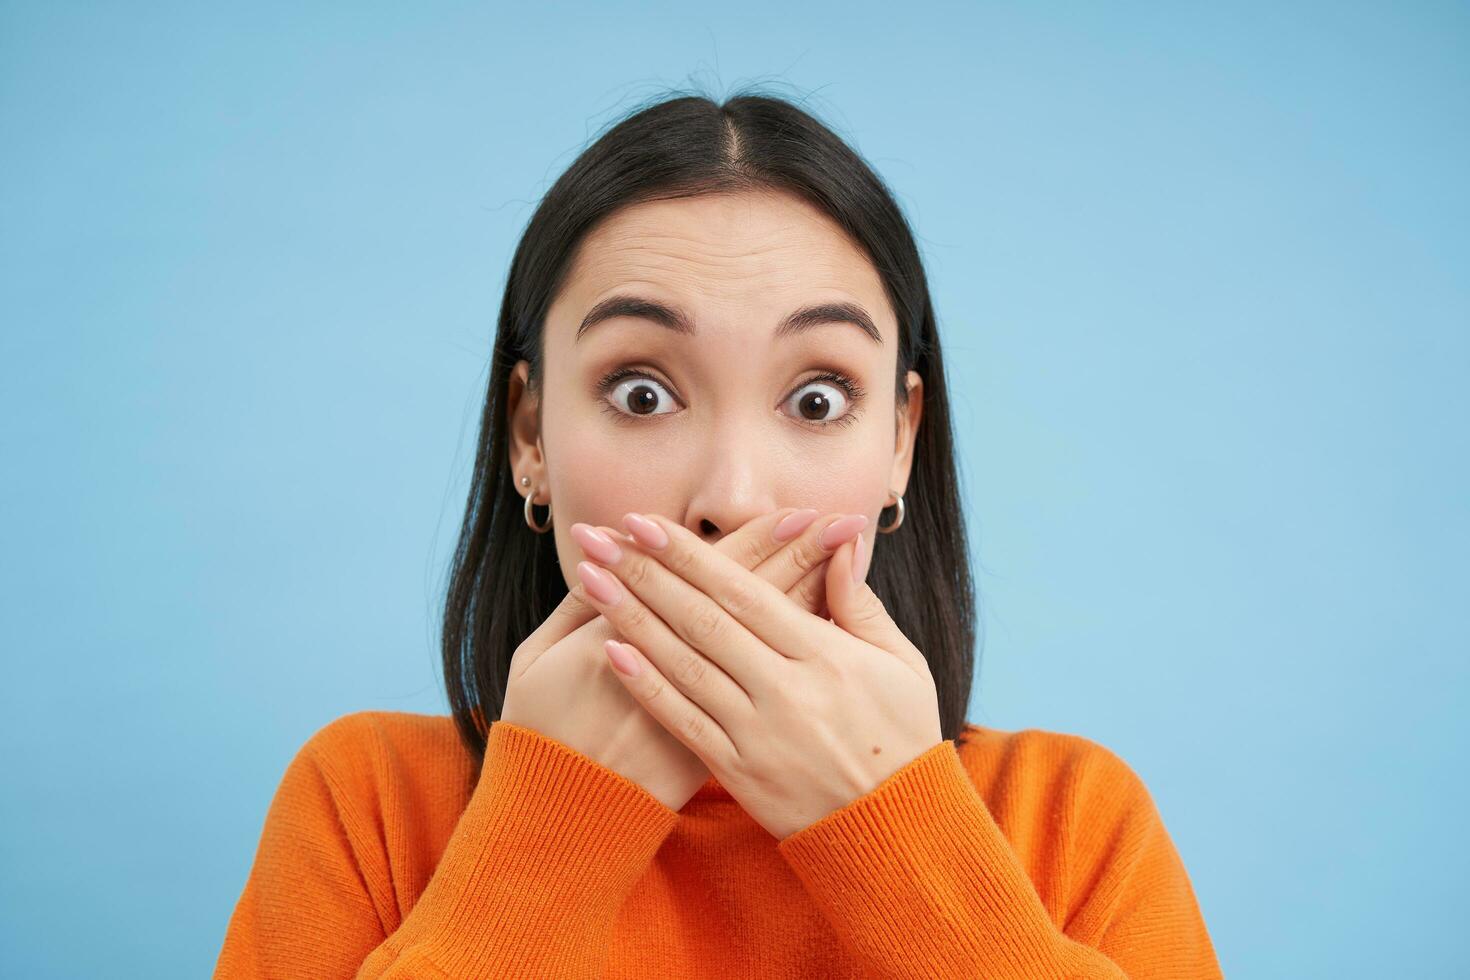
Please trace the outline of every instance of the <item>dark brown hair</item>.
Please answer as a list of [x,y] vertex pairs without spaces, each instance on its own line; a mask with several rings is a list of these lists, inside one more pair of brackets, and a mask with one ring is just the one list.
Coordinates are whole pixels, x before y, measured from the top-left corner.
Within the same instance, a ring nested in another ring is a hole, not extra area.
[[[917,435],[902,524],[895,533],[873,535],[869,584],[902,631],[926,657],[936,685],[943,737],[962,743],[975,663],[975,607],[943,362],[926,277],[912,232],[892,195],[874,171],[828,127],[790,101],[745,90],[719,103],[703,95],[675,94],[637,109],[597,138],[556,181],[534,211],[514,253],[501,307],[466,512],[451,567],[441,638],[446,692],[461,739],[476,761],[483,759],[489,722],[499,718],[514,650],[568,593],[552,538],[526,527],[522,499],[510,469],[506,406],[509,374],[520,359],[529,361],[529,388],[540,390],[545,316],[561,286],[575,248],[589,229],[615,211],[637,203],[707,194],[773,190],[795,195],[831,217],[868,254],[882,282],[899,324],[895,386],[900,407],[907,403],[906,374],[912,368],[923,378],[924,407]],[[892,524],[895,512],[885,510],[879,523]]]

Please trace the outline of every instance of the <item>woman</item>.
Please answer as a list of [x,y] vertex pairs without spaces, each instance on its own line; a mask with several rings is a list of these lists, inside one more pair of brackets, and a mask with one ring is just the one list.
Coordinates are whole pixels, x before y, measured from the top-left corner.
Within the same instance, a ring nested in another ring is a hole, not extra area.
[[973,671],[974,609],[940,345],[921,261],[905,219],[874,171],[818,120],[782,100],[747,93],[723,103],[681,96],[636,111],[588,148],[544,197],[515,253],[501,311],[473,483],[447,604],[443,653],[452,717],[362,711],[327,724],[296,755],[270,807],[254,866],[228,928],[217,977],[1214,977],[1220,972],[1185,869],[1140,778],[1110,750],[1077,735],[984,729],[964,721]]

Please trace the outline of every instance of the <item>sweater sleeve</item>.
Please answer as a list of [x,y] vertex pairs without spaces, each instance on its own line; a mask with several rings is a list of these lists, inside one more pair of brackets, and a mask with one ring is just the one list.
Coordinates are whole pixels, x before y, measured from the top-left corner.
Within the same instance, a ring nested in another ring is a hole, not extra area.
[[1062,929],[1055,924],[1025,869],[966,772],[952,740],[946,740],[917,757],[869,793],[778,842],[777,848],[868,976],[879,977],[1141,980],[1145,978],[1218,978],[1222,975],[1185,870],[1142,781],[1117,757],[1102,747],[1089,758],[1062,824],[1073,827],[1065,893],[1077,897]]
[[496,720],[490,728],[481,776],[426,887],[396,929],[387,935],[379,911],[388,878],[386,870],[358,857],[372,852],[373,816],[341,789],[338,757],[321,749],[321,732],[306,744],[290,764],[268,810],[256,859],[227,929],[215,980],[279,977],[354,978],[358,980],[448,980],[514,977],[592,978],[600,975],[616,914],[679,817],[639,785],[560,742],[523,727]]

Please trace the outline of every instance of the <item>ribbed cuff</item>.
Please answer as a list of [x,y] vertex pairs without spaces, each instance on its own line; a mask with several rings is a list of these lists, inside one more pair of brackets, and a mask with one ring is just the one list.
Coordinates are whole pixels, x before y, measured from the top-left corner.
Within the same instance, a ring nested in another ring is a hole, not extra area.
[[428,903],[422,952],[452,977],[482,976],[515,962],[557,976],[596,976],[616,914],[680,817],[643,787],[567,745],[521,726],[497,720],[489,729],[483,772],[420,904]]
[[980,966],[1026,975],[1052,968],[1056,961],[1056,932],[1032,883],[968,775],[952,741],[947,739],[921,754],[867,794],[779,842],[776,847],[847,944],[869,969],[892,976],[964,976]]

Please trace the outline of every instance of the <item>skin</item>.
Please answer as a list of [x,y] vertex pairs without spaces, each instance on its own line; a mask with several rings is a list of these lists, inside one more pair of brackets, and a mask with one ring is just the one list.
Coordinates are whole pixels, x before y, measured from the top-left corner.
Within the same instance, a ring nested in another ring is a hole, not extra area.
[[[569,589],[583,585],[591,603],[629,642],[608,641],[609,662],[639,665],[617,677],[654,720],[695,754],[759,823],[782,840],[869,791],[940,740],[937,697],[922,654],[907,641],[865,582],[879,513],[907,484],[923,402],[921,377],[908,371],[904,405],[894,395],[898,327],[878,275],[866,256],[821,212],[786,194],[762,192],[645,203],[614,213],[585,238],[546,317],[544,380],[539,402],[526,386],[529,363],[516,364],[509,385],[511,461],[516,480],[529,476],[536,503],[552,505],[556,549]],[[866,526],[835,552],[826,580],[827,619],[792,604],[780,590],[714,547],[750,522],[784,508],[860,516]],[[683,333],[632,310],[588,326],[587,313],[614,295],[633,296],[677,310],[687,326]],[[874,335],[853,322],[836,320],[778,337],[777,329],[794,311],[817,304],[855,304]],[[619,525],[632,534],[614,559],[597,558],[578,535]],[[663,528],[667,549],[634,541],[640,529]],[[609,382],[618,368],[637,372]]]
[[[908,371],[909,404],[900,411],[894,391],[898,327],[876,271],[863,252],[825,214],[786,193],[764,192],[704,196],[630,206],[610,216],[586,236],[573,260],[566,284],[548,311],[540,425],[526,382],[530,365],[523,359],[513,370],[509,389],[511,462],[516,479],[529,476],[537,505],[551,504],[556,548],[570,589],[583,552],[569,531],[575,522],[618,528],[629,510],[665,515],[711,544],[760,514],[788,506],[868,516],[866,553],[882,509],[906,489],[923,402],[921,377]],[[698,335],[683,336],[642,318],[622,317],[598,323],[577,339],[578,328],[589,309],[610,295],[630,293],[686,310]],[[825,324],[780,340],[773,337],[775,326],[797,308],[838,300],[864,308],[882,336],[881,345],[846,323]],[[855,403],[832,381],[805,383],[823,369],[846,373],[866,391]],[[600,377],[624,365],[645,370],[641,377],[624,379],[604,398],[594,390]],[[816,393],[830,399],[826,410],[803,415],[802,402]],[[653,414],[637,415],[639,385],[650,389]],[[811,418],[836,419],[852,412],[853,424],[820,427]],[[621,421],[603,409],[625,412]]]
[[623,522],[637,542],[620,554],[577,565],[591,603],[629,642],[609,639],[604,647],[619,679],[650,716],[699,758],[749,814],[777,840],[787,840],[833,812],[870,793],[901,768],[942,743],[936,688],[923,654],[904,635],[864,579],[866,567],[858,538],[837,547],[824,580],[831,621],[796,606],[776,587],[680,525],[660,515],[628,513]]

